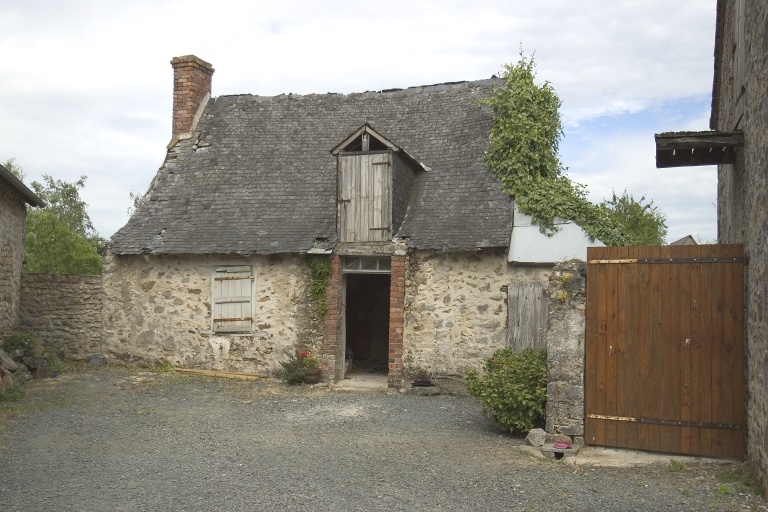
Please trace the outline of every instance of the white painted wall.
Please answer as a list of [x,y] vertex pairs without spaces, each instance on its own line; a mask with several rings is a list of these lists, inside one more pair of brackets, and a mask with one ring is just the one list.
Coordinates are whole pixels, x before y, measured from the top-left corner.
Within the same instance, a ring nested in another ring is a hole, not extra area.
[[591,239],[581,227],[572,222],[555,217],[555,224],[559,229],[551,238],[540,232],[538,225],[534,224],[531,216],[521,213],[515,205],[514,224],[509,247],[508,261],[512,263],[553,263],[567,261],[573,259],[586,260],[587,254],[587,248],[592,246],[603,247],[603,243],[595,239]]

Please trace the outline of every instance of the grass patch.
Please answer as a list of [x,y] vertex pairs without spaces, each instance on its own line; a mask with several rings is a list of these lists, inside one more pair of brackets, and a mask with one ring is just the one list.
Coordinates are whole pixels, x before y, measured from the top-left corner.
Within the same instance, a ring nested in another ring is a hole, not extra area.
[[154,373],[168,373],[174,371],[174,365],[169,362],[154,362],[149,364],[147,368],[148,371]]
[[20,384],[7,384],[5,385],[0,385],[0,403],[15,402],[19,400],[24,396],[25,392],[24,387]]
[[730,488],[733,493],[733,488],[743,493],[748,493],[754,495],[762,496],[763,492],[763,488],[760,481],[748,467],[742,464],[724,468],[718,473],[718,479],[725,484],[718,487],[718,493],[720,493],[720,488],[727,484]]
[[679,460],[673,459],[671,459],[668,467],[668,471],[672,473],[682,472],[685,468],[684,463]]
[[728,484],[722,484],[717,487],[716,492],[719,494],[725,495],[729,495],[733,494],[733,490],[731,486]]

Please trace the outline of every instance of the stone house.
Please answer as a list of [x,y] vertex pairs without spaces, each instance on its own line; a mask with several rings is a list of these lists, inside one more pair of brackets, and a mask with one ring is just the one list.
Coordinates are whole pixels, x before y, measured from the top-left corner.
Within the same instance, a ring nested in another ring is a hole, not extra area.
[[763,0],[717,0],[713,92],[710,131],[661,134],[657,136],[657,166],[718,165],[718,243],[743,245],[747,263],[745,267],[745,318],[747,410],[747,443],[748,457],[761,473],[764,490],[768,490],[768,317],[765,304],[768,293],[768,248],[766,242],[768,227],[768,196],[766,180],[768,173],[768,40],[768,7]]
[[26,209],[27,205],[39,207],[44,207],[45,203],[14,175],[0,164],[0,338],[18,327],[19,322],[20,294],[22,269],[24,260]]
[[[495,79],[355,94],[282,95],[271,97],[247,95],[211,97],[212,65],[194,56],[174,57],[173,133],[164,162],[132,218],[112,238],[104,259],[105,350],[116,358],[165,360],[187,366],[250,372],[271,372],[291,353],[304,348],[321,357],[327,379],[343,379],[347,357],[373,371],[385,372],[393,386],[420,375],[457,374],[508,343],[515,311],[528,307],[524,301],[508,301],[517,288],[534,284],[541,295],[552,265],[516,265],[507,260],[515,205],[483,164],[493,113],[477,101],[491,94]],[[315,258],[331,264],[327,285],[312,274],[308,262]],[[318,303],[307,298],[314,281],[326,287],[325,313],[318,312]]]

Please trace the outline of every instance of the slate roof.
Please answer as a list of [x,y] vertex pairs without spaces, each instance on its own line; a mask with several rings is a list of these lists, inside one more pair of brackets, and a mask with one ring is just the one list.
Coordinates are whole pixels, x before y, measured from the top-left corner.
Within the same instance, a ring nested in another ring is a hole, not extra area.
[[317,236],[336,240],[336,159],[329,151],[365,122],[432,170],[418,173],[405,219],[396,237],[407,237],[410,247],[443,251],[466,251],[486,247],[507,247],[512,227],[513,203],[490,174],[483,162],[492,117],[489,109],[477,105],[477,100],[492,93],[493,80],[419,87],[396,91],[347,94],[258,96],[246,95],[226,96],[210,99],[192,137],[177,143],[169,152],[140,207],[124,227],[111,237],[113,254],[165,253],[180,254],[235,253],[246,254],[303,253],[311,249]]

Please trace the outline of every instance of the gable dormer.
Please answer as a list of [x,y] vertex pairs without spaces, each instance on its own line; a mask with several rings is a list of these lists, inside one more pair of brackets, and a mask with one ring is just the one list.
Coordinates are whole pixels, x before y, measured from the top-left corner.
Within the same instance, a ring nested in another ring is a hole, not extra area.
[[428,170],[403,150],[366,123],[347,137],[330,152],[337,157],[337,217],[338,239],[341,243],[368,242],[390,242],[400,226],[407,209],[415,172]]

